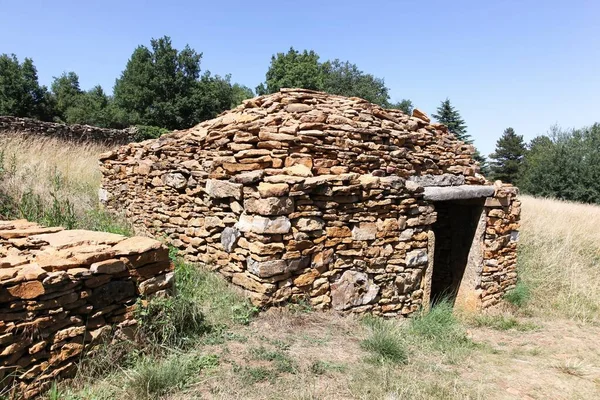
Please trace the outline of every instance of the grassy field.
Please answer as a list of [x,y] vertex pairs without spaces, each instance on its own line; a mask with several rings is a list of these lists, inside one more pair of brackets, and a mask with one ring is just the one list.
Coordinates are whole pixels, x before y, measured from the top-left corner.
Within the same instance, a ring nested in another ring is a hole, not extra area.
[[[456,315],[448,304],[441,303],[430,313],[407,321],[349,317],[317,312],[301,304],[259,313],[244,298],[220,278],[199,268],[177,262],[178,289],[174,298],[153,303],[150,308],[139,316],[142,322],[142,340],[101,349],[83,364],[75,380],[58,383],[46,396],[50,399],[335,399],[600,399],[600,354],[597,342],[600,335],[600,229],[600,207],[523,196],[523,215],[519,258],[520,282],[506,309],[482,315]],[[74,145],[46,139],[25,142],[17,138],[1,138],[0,143],[0,193],[5,217],[28,217],[47,223],[70,221],[73,225],[94,229],[127,229],[126,224],[106,215],[96,206],[96,193],[99,183],[96,156],[106,149],[102,146]]]

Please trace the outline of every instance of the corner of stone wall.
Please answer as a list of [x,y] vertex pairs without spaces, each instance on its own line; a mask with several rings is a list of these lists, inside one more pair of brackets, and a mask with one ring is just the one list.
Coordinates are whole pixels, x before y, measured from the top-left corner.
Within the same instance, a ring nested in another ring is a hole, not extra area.
[[134,315],[137,299],[167,295],[173,280],[173,267],[168,256],[168,250],[161,242],[145,237],[128,237],[109,233],[64,229],[55,227],[45,228],[23,220],[0,222],[0,392],[12,386],[21,397],[28,398],[36,396],[55,380],[73,375],[82,354],[89,352],[96,344],[114,339],[132,338],[137,324]]

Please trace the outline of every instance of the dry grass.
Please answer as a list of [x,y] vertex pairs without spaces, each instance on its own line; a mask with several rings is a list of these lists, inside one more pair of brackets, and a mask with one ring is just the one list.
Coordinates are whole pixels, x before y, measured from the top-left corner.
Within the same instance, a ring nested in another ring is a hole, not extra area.
[[566,318],[571,318],[581,322],[599,323],[600,317],[600,206],[523,196],[522,219],[519,260],[519,270],[521,279],[533,291],[529,308],[536,312]]
[[73,204],[76,214],[81,215],[97,206],[98,199],[97,192],[100,184],[101,176],[98,166],[98,155],[110,149],[105,145],[90,143],[75,143],[53,138],[43,137],[35,138],[17,135],[0,135],[0,171],[2,171],[1,190],[13,199],[20,199],[28,192],[39,196],[44,203],[49,204],[53,202],[52,192],[56,194],[60,199],[67,199]]

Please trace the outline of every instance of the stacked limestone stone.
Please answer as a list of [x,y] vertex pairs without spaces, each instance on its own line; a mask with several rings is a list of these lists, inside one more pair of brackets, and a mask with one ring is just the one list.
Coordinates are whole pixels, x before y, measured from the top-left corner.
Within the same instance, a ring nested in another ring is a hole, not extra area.
[[170,134],[158,139],[124,146],[101,157],[103,184],[101,199],[108,207],[125,214],[138,230],[147,234],[166,237],[189,261],[206,263],[245,289],[257,305],[267,305],[304,300],[315,307],[387,315],[407,315],[418,309],[423,300],[424,277],[428,262],[428,230],[437,217],[433,206],[423,199],[423,184],[412,181],[413,177],[434,177],[445,185],[486,184],[472,156],[473,148],[457,140],[443,125],[430,123],[425,115],[417,111],[411,117],[397,110],[387,110],[362,100],[297,89],[283,91],[249,100],[237,108],[191,129]]
[[516,188],[509,185],[505,185],[497,188],[495,198],[487,199],[485,204],[486,220],[486,230],[484,238],[484,261],[481,284],[482,292],[482,307],[485,308],[499,303],[506,292],[515,287],[517,280],[517,244],[519,224],[521,209],[521,202],[516,199],[518,192]]
[[172,267],[168,257],[168,249],[158,241],[142,237],[127,238],[121,235],[98,232],[41,227],[23,220],[0,222],[0,393],[14,385],[18,393],[27,398],[35,396],[55,379],[73,374],[81,353],[100,341],[124,335],[131,335],[136,324],[133,314],[136,301],[139,297],[161,294],[171,286]]

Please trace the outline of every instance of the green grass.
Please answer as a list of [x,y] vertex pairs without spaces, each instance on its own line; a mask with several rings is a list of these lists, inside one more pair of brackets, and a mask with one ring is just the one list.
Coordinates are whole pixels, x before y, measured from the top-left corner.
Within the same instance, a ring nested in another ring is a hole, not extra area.
[[294,360],[292,359],[286,354],[281,350],[270,350],[263,346],[258,347],[250,349],[250,353],[251,357],[257,360],[269,361],[273,364],[275,371],[282,373],[293,373],[297,372],[298,368]]
[[508,302],[518,307],[522,307],[526,305],[531,297],[531,293],[529,288],[524,282],[520,281],[516,284],[515,288],[511,290],[505,294],[504,299]]
[[136,399],[154,399],[165,394],[183,389],[194,380],[195,377],[203,370],[209,368],[215,368],[218,364],[218,357],[213,355],[202,356],[194,355],[174,354],[167,358],[162,360],[157,360],[154,358],[142,358],[132,371],[126,372],[128,378],[126,382],[127,391]]
[[156,297],[149,301],[146,307],[139,305],[135,313],[140,325],[140,335],[144,341],[167,347],[183,347],[194,343],[199,336],[209,331],[210,327],[206,324],[202,308],[202,304],[197,298],[196,289],[202,282],[202,274],[197,267],[181,262],[176,262],[175,275],[175,284],[173,296],[167,297]]
[[253,385],[257,383],[269,380],[270,381],[274,381],[277,377],[277,373],[265,367],[260,366],[258,367],[243,367],[236,372],[239,373],[241,381],[245,385]]
[[365,317],[364,322],[370,330],[368,337],[361,342],[361,347],[371,354],[370,360],[373,362],[386,363],[404,364],[408,362],[408,356],[405,342],[402,339],[402,333],[394,322],[388,321],[373,317]]
[[313,362],[309,368],[310,372],[316,375],[323,375],[329,372],[339,372],[343,373],[347,370],[347,366],[339,363],[334,363],[326,361],[318,360]]
[[487,327],[498,330],[510,330],[512,329],[523,332],[538,329],[538,326],[532,323],[526,322],[521,322],[515,317],[511,315],[501,314],[483,314],[479,315],[476,315],[473,320],[474,326],[479,327]]

